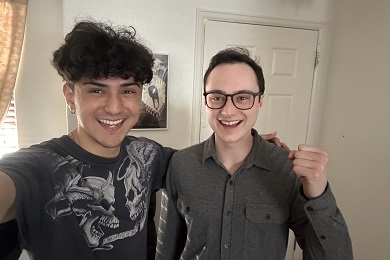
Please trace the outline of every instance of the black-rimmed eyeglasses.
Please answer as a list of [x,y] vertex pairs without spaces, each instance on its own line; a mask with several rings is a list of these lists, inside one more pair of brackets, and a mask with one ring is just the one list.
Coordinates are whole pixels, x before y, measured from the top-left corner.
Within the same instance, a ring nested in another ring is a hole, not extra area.
[[221,109],[226,104],[228,96],[229,97],[230,97],[234,106],[238,109],[243,110],[247,110],[252,108],[253,107],[256,96],[263,94],[260,92],[255,93],[247,91],[242,91],[244,92],[240,92],[233,94],[225,94],[217,92],[206,92],[202,94],[206,97],[205,98],[207,107],[211,109]]

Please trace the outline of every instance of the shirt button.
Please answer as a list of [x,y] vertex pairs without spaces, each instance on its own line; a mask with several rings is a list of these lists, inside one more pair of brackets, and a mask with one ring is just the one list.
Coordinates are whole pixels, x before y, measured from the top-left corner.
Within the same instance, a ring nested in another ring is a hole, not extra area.
[[326,238],[326,236],[323,235],[319,237],[322,239],[323,240],[327,239]]
[[188,212],[188,214],[191,210],[189,206],[186,207],[186,212]]
[[311,207],[309,206],[305,209],[309,212],[313,212],[315,210]]
[[268,220],[272,219],[271,218],[271,215],[270,214],[266,214],[265,218]]
[[233,181],[231,179],[229,182],[229,185],[233,185]]
[[231,216],[231,211],[227,211],[226,214],[227,216]]
[[230,244],[225,244],[224,247],[227,248],[225,249],[230,248]]

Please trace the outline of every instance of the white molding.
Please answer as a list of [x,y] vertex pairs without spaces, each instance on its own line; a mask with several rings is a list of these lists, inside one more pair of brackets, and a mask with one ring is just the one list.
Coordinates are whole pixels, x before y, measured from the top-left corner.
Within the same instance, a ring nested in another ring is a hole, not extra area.
[[219,21],[263,25],[312,30],[319,31],[319,36],[317,46],[317,52],[319,52],[319,65],[315,68],[308,125],[307,129],[306,144],[318,145],[320,134],[323,109],[323,101],[325,86],[325,74],[328,62],[327,57],[327,25],[323,23],[291,20],[252,16],[232,13],[226,13],[197,9],[196,24],[194,68],[195,68],[194,74],[192,120],[191,144],[199,143],[200,139],[200,122],[202,103],[202,84],[204,58],[203,49],[205,38],[205,21]]

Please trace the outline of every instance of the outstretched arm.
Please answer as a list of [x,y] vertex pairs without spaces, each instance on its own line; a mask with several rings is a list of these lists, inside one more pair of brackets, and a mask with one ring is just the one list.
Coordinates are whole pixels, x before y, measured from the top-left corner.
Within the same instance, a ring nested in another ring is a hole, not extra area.
[[17,223],[15,219],[12,220],[2,224],[0,224],[0,244],[2,245],[0,251],[0,259],[19,259],[19,258],[21,254],[21,250],[19,246],[18,235],[18,228]]
[[3,223],[7,222],[15,218],[16,214],[15,213],[15,209],[14,204],[16,196],[16,192],[15,185],[11,178],[6,174],[5,173],[0,171],[0,224]]

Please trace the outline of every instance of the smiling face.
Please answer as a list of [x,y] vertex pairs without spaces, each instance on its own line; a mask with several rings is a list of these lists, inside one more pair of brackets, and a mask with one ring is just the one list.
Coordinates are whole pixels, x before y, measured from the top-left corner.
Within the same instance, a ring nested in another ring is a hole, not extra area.
[[[241,110],[235,107],[229,97],[225,105],[219,109],[211,109],[206,106],[207,115],[209,124],[215,133],[215,140],[216,144],[246,144],[252,140],[251,131],[256,122],[258,113],[262,105],[263,100],[263,96],[256,96],[253,107],[247,110]],[[233,64],[221,64],[215,67],[209,75],[205,87],[206,93],[213,92],[217,92],[227,94],[232,94],[243,91],[255,93],[259,92],[259,89],[255,73],[251,67],[244,63],[235,63]]]
[[63,88],[64,95],[69,107],[73,110],[76,110],[78,125],[74,135],[74,140],[84,149],[96,155],[104,157],[115,157],[119,152],[121,143],[130,130],[137,123],[141,109],[142,86],[131,78],[125,80],[120,78],[107,78],[103,79],[83,79],[74,84],[73,90],[65,84]]

